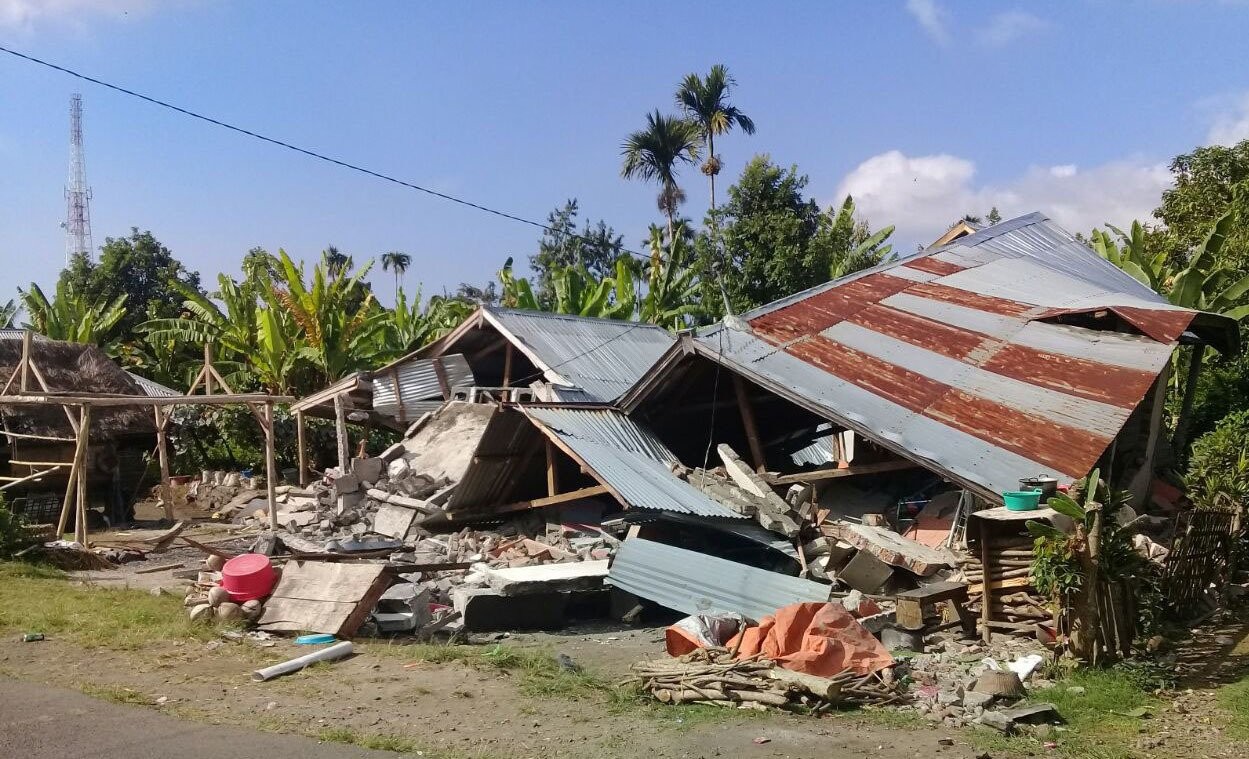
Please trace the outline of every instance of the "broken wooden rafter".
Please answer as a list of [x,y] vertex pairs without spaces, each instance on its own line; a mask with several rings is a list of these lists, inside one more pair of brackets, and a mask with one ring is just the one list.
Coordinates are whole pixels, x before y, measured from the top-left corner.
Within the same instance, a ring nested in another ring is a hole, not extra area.
[[854,465],[844,468],[829,468],[800,473],[781,475],[763,475],[772,485],[784,485],[808,483],[814,481],[901,470],[920,467],[915,463],[905,459]]
[[481,518],[482,516],[547,507],[586,498],[609,494],[609,490],[605,486],[595,485],[558,495],[545,497],[508,504],[492,509],[486,514],[485,512],[461,515],[448,514],[449,521],[454,521],[475,518]]

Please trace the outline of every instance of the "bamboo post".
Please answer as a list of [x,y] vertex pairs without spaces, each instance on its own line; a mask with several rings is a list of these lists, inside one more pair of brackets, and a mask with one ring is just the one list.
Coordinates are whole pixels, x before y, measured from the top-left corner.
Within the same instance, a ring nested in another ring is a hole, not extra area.
[[170,522],[174,521],[173,496],[167,447],[167,432],[168,414],[159,407],[153,406],[156,423],[158,454],[161,482],[161,495],[165,517]]
[[212,370],[213,352],[213,347],[211,342],[206,342],[204,346],[204,358],[205,370],[204,375],[205,393],[211,396],[214,392],[214,378]]
[[24,394],[28,391],[29,385],[28,379],[29,373],[30,352],[32,340],[32,334],[31,330],[25,329],[22,335],[22,343],[20,387],[21,392]]
[[275,454],[274,408],[272,402],[266,402],[264,406],[264,419],[266,471],[266,484],[268,505],[269,525],[270,529],[274,531],[278,530],[276,492],[276,486],[277,472]]
[[338,463],[341,471],[344,475],[348,472],[349,446],[349,441],[346,423],[345,405],[341,393],[334,398],[336,440],[337,444]]
[[[63,536],[68,526],[71,509],[76,504],[76,482],[84,467],[87,443],[86,438],[89,433],[89,426],[76,419],[77,426],[75,451],[68,478],[66,493],[57,526],[57,538]],[[84,418],[89,420],[89,407],[84,405],[80,411]]]
[[980,519],[981,527],[981,556],[983,577],[982,586],[982,640],[987,644],[991,641],[991,602],[990,551],[990,524],[988,519]]
[[88,476],[86,463],[89,439],[91,408],[88,404],[81,407],[79,421],[79,433],[81,458],[76,457],[78,473],[76,484],[77,520],[75,531],[75,540],[85,547],[87,546],[88,532],[87,524]]
[[296,411],[294,415],[295,416],[297,440],[297,450],[298,482],[301,487],[306,486],[308,482],[307,454],[305,444],[305,428],[303,411]]
[[509,341],[506,346],[502,387],[507,389],[510,385],[511,373],[513,354],[514,349],[512,343]]

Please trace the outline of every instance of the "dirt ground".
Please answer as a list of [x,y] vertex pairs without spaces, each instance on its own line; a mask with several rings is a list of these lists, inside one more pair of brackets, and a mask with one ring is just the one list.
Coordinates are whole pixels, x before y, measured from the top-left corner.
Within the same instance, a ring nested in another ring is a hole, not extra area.
[[[459,662],[436,664],[412,661],[401,646],[363,644],[359,655],[332,665],[323,665],[265,684],[249,679],[252,667],[297,653],[297,646],[284,642],[270,649],[247,643],[156,643],[142,652],[84,650],[52,639],[36,644],[5,643],[0,654],[0,674],[18,679],[71,687],[112,700],[151,704],[163,711],[201,721],[316,736],[325,729],[360,736],[400,736],[422,747],[427,756],[498,758],[513,757],[808,757],[835,755],[893,757],[935,756],[970,757],[978,754],[959,734],[923,727],[906,730],[860,714],[818,718],[770,713],[614,705],[598,695],[570,699],[557,694],[534,697],[521,691],[518,672],[485,670]],[[505,646],[538,646],[564,654],[603,677],[623,677],[629,662],[661,654],[656,629],[520,636],[499,642]]]

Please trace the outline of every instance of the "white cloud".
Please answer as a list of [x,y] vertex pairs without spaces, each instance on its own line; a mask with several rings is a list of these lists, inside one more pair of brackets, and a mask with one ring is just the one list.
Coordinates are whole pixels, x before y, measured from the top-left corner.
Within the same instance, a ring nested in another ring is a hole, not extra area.
[[154,0],[0,0],[0,28],[13,28],[29,30],[41,23],[49,22],[81,27],[90,17],[120,17],[132,13],[146,12],[155,6]]
[[1249,138],[1249,93],[1245,93],[1236,98],[1232,98],[1225,101],[1220,112],[1216,113],[1207,136],[1207,144],[1214,144],[1230,146]]
[[937,4],[936,0],[907,0],[906,9],[919,23],[928,35],[941,45],[947,44],[950,39],[946,26],[946,12]]
[[1028,34],[1045,30],[1050,26],[1049,22],[1031,13],[1020,10],[1010,10],[995,15],[990,19],[989,23],[977,32],[977,36],[982,43],[993,46],[1004,46]]
[[1036,166],[1000,184],[977,183],[974,161],[947,154],[912,157],[896,150],[868,158],[842,180],[835,198],[853,195],[859,213],[877,227],[894,223],[904,251],[910,244],[931,242],[965,214],[983,215],[995,205],[1005,219],[1039,210],[1070,231],[1084,233],[1103,224],[1127,225],[1133,219],[1148,219],[1159,201],[1161,192],[1171,184],[1171,176],[1165,164],[1133,160],[1114,161],[1084,169],[1072,165]]

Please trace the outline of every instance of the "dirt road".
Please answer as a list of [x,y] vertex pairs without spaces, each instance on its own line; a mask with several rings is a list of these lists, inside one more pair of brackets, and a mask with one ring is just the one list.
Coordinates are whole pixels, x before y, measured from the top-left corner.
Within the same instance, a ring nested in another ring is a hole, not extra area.
[[335,744],[324,744],[308,738],[191,722],[163,715],[151,709],[107,703],[70,690],[0,678],[0,756],[34,759],[61,759],[68,756],[123,756],[132,759],[219,759],[223,757],[263,757],[267,759],[392,759],[395,754]]

